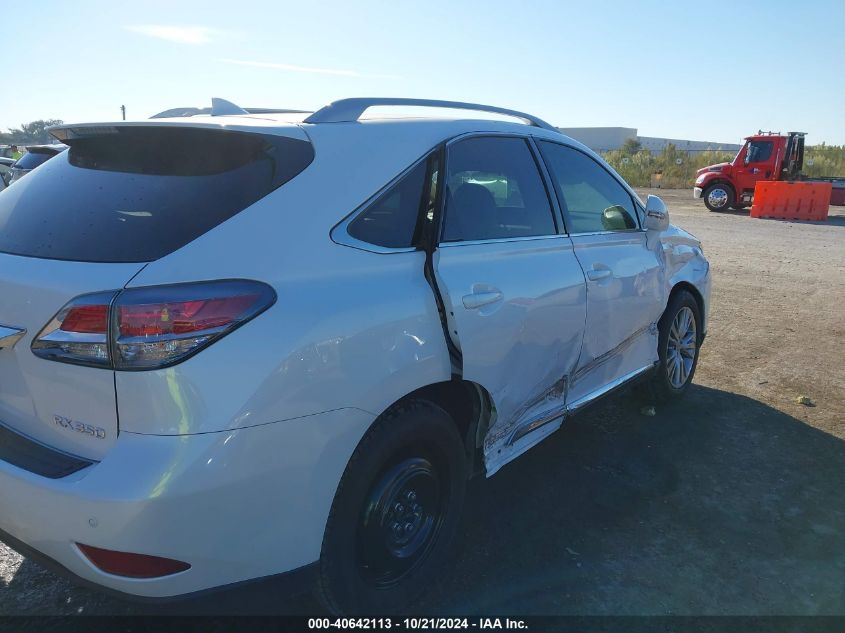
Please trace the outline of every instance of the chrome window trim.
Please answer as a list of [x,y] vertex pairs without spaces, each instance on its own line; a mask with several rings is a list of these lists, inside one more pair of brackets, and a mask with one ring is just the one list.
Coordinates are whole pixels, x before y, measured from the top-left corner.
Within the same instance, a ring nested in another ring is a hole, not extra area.
[[547,240],[560,238],[565,239],[570,236],[562,234],[548,234],[546,235],[513,237],[505,238],[498,238],[474,240],[469,240],[449,242],[441,242],[437,248],[450,248],[466,246],[519,242],[542,240]]
[[594,231],[577,233],[573,233],[568,236],[572,237],[598,236],[603,235],[624,235],[643,234],[647,231],[638,228],[636,229],[630,229],[614,231]]

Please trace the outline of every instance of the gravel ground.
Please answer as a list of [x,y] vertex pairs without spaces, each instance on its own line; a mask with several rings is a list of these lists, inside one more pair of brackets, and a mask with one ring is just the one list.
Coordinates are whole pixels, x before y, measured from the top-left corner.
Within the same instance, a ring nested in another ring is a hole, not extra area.
[[[845,298],[845,208],[835,207],[828,223],[798,223],[751,219],[745,212],[710,214],[688,191],[662,191],[674,222],[700,237],[713,266],[714,288],[710,329],[692,391],[683,402],[658,409],[654,418],[640,415],[644,397],[635,391],[612,399],[565,424],[563,429],[489,480],[473,480],[454,560],[414,611],[426,614],[845,614]],[[317,613],[320,607],[307,595],[280,601],[277,587],[262,585],[166,607],[138,606],[74,586],[0,545],[0,614],[275,613]],[[815,407],[795,403],[801,394],[813,399]]]

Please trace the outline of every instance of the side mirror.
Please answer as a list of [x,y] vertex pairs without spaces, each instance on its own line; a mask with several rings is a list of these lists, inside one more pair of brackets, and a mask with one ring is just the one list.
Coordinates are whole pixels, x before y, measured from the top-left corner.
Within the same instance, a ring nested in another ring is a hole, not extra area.
[[622,206],[618,205],[614,205],[605,209],[602,214],[601,218],[603,229],[609,231],[621,231],[635,229],[637,228],[635,220],[631,216],[629,212]]
[[652,195],[647,196],[645,215],[644,228],[648,231],[663,231],[669,227],[669,214],[665,204],[659,197]]

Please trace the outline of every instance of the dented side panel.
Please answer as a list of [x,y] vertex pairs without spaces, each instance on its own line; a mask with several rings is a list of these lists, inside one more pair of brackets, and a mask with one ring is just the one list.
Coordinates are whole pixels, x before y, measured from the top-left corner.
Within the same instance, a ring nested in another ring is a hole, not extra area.
[[662,252],[658,245],[649,243],[648,235],[641,231],[572,236],[576,255],[587,276],[587,325],[577,371],[573,377],[570,392],[570,401],[581,399],[610,383],[657,360],[657,322],[665,308],[668,292],[664,282],[664,269]]
[[450,334],[463,356],[463,378],[480,384],[490,393],[495,410],[484,444],[485,461],[507,461],[506,453],[514,447],[509,441],[519,424],[565,403],[566,378],[574,371],[582,342],[586,312],[586,294],[583,274],[574,255],[571,240],[564,235],[536,239],[495,242],[444,244],[436,251],[434,265],[447,313]]
[[679,283],[689,283],[698,291],[703,300],[704,308],[702,333],[706,333],[709,323],[709,318],[711,283],[710,266],[708,260],[704,256],[699,240],[692,235],[680,228],[670,225],[667,230],[661,233],[659,237],[651,238],[659,243],[659,249],[664,270],[664,281],[667,294]]

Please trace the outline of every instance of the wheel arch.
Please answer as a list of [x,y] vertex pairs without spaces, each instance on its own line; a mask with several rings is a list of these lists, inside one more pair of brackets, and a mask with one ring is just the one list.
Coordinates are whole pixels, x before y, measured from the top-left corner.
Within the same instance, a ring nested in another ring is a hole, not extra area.
[[731,181],[722,177],[718,177],[709,182],[703,183],[702,190],[705,191],[711,187],[718,184],[724,185],[731,189],[734,195],[735,200],[737,193],[736,188]]
[[700,344],[707,326],[704,321],[706,317],[706,307],[703,296],[697,287],[688,281],[678,281],[671,289],[667,302],[667,307],[673,296],[683,291],[687,291],[692,295],[696,302],[701,320],[701,326],[698,335]]
[[429,401],[444,409],[454,421],[463,440],[470,471],[473,476],[483,471],[483,440],[487,430],[492,410],[492,400],[488,391],[480,384],[454,376],[452,380],[433,383],[420,387],[396,400],[380,412],[373,424],[387,412],[401,406],[409,400],[420,399]]

